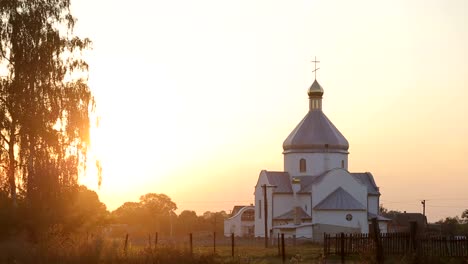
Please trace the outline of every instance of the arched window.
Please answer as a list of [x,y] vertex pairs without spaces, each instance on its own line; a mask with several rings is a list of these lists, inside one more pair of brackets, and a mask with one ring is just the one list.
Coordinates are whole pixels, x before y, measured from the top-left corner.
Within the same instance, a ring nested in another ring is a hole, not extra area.
[[342,160],[341,163],[341,168],[345,168],[344,160]]
[[306,160],[304,159],[300,159],[300,161],[299,168],[300,172],[306,172]]

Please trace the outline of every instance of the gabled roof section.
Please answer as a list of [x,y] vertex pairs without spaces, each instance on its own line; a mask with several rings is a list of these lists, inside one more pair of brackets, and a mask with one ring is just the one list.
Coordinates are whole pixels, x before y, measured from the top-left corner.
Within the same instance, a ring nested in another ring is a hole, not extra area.
[[305,176],[295,177],[298,178],[301,180],[301,190],[298,192],[300,193],[304,193],[311,192],[311,186],[316,183],[324,177],[329,171],[328,171],[316,176]]
[[[293,193],[292,185],[289,173],[287,172],[268,171],[264,171],[267,177],[268,183],[277,187],[272,189],[274,193]],[[300,180],[301,188],[299,193],[310,193],[310,186],[323,175],[317,176],[303,176],[293,177]]]
[[351,173],[352,176],[359,182],[363,184],[367,187],[368,193],[368,194],[373,195],[380,195],[379,189],[376,184],[374,180],[373,176],[370,172],[366,172],[364,173]]
[[313,208],[316,210],[366,210],[366,207],[358,201],[350,194],[341,187],[339,187],[325,198],[318,204]]
[[[275,217],[274,216],[274,220],[293,220],[295,216],[295,210],[293,207],[293,209],[279,216]],[[302,219],[311,219],[311,216],[305,212],[302,208],[300,208],[299,213],[299,218]]]
[[293,192],[290,180],[289,173],[285,172],[265,171],[267,178],[268,182],[272,185],[276,186],[276,188],[273,188],[273,192],[278,193],[291,193]]

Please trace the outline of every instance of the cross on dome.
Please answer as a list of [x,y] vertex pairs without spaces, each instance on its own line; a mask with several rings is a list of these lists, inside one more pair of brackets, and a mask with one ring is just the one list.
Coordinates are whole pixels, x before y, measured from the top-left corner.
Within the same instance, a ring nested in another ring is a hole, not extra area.
[[320,61],[317,61],[316,56],[315,57],[313,61],[310,61],[314,63],[314,70],[312,71],[315,75],[315,81],[316,79],[316,72],[321,68],[317,68],[317,63],[320,63]]

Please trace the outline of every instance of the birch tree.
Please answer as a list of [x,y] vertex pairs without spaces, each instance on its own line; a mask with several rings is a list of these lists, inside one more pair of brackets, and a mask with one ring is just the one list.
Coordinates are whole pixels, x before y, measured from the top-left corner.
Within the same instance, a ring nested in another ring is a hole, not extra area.
[[89,47],[90,40],[72,35],[76,20],[70,12],[70,0],[0,0],[0,163],[4,184],[8,189],[10,199],[15,206],[19,197],[25,198],[27,203],[46,204],[60,196],[67,188],[76,187],[78,176],[85,167],[86,154],[89,142],[90,113],[93,109],[94,103],[93,97],[87,83],[88,64],[81,59],[83,51]]

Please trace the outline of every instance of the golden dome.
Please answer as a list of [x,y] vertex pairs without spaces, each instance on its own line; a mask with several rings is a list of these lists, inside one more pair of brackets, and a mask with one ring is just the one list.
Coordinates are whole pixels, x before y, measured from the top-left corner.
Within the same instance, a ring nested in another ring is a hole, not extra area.
[[321,97],[323,95],[324,91],[323,89],[317,81],[318,80],[314,80],[313,84],[312,84],[308,90],[308,93],[309,97],[315,96],[313,97],[319,96]]

